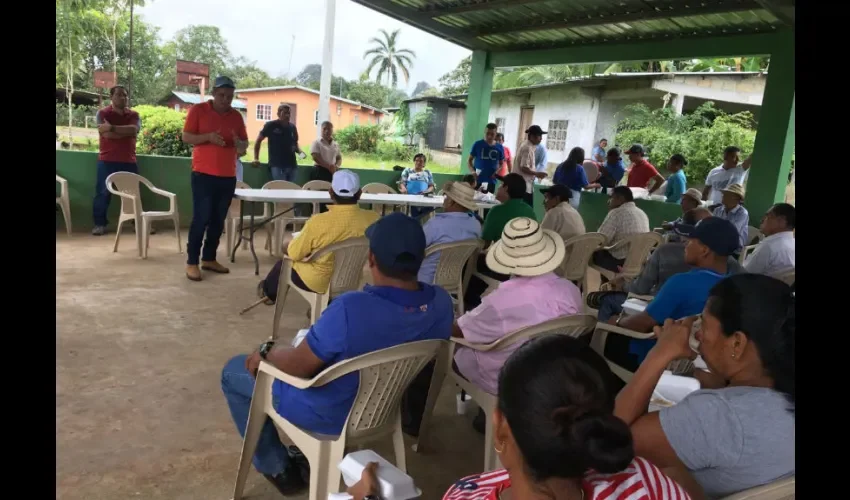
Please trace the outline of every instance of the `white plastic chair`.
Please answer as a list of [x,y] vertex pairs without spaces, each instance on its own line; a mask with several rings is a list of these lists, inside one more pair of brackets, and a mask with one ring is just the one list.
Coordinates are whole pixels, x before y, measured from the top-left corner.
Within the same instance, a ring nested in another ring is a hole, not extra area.
[[562,277],[578,284],[583,295],[586,295],[588,290],[587,279],[587,269],[590,264],[593,252],[597,250],[606,243],[607,237],[603,234],[594,232],[580,235],[571,238],[565,242],[565,257],[561,267],[556,270],[556,274]]
[[369,240],[364,237],[348,239],[328,246],[314,253],[301,262],[310,262],[332,253],[333,269],[328,289],[323,293],[316,293],[301,289],[292,283],[291,276],[293,260],[288,256],[284,256],[281,268],[275,305],[272,338],[277,339],[279,322],[289,290],[293,289],[309,302],[311,309],[311,325],[315,324],[330,300],[345,292],[359,290],[362,286],[363,269],[367,260],[369,248]]
[[470,239],[455,242],[433,245],[425,249],[425,258],[439,251],[439,258],[435,272],[433,284],[446,290],[450,295],[454,295],[452,299],[456,306],[456,314],[460,317],[464,312],[463,298],[464,294],[466,277],[463,271],[465,266],[470,265],[474,266],[475,262],[470,262],[472,256],[480,251],[484,244],[483,240],[477,239]]
[[[303,225],[310,217],[299,217],[294,214],[294,203],[274,203],[270,212],[268,208],[270,204],[264,204],[264,218],[273,217],[281,213],[286,212],[286,214],[274,219],[270,223],[266,224],[267,237],[265,248],[269,250],[269,255],[276,255],[280,253],[285,232],[285,229],[288,224],[293,224],[293,231],[297,225]],[[281,180],[272,180],[263,185],[261,189],[292,189],[296,190],[303,189],[299,185],[292,182]]]
[[[224,230],[226,246],[227,256],[231,256],[235,242],[236,230],[237,232],[241,214],[240,210],[241,202],[236,199],[232,199],[224,224]],[[250,185],[242,181],[236,181],[235,189],[251,189]],[[250,220],[247,216],[245,220]]]
[[68,188],[68,181],[56,174],[56,181],[60,186],[60,195],[56,199],[56,203],[61,209],[65,223],[68,236],[71,236],[72,232],[72,226],[70,210],[70,206]]
[[764,234],[760,230],[760,229],[754,226],[748,226],[748,245],[754,245],[760,242],[764,239]]
[[[311,191],[331,191],[331,183],[326,181],[318,180],[314,180],[308,182],[303,185],[301,189]],[[316,214],[320,213],[320,203],[317,202],[312,204],[312,214]]]
[[[624,381],[628,383],[635,373],[617,364],[605,357],[604,353],[604,349],[609,333],[619,334],[634,339],[655,339],[654,333],[641,333],[603,322],[597,322],[590,345],[599,355],[603,357],[613,372]],[[693,371],[693,363],[688,360],[684,359],[671,362],[667,367],[675,374],[685,374]]]
[[634,279],[639,275],[643,267],[653,250],[663,242],[663,238],[660,234],[652,232],[631,235],[621,240],[614,245],[604,249],[609,250],[624,246],[628,246],[628,253],[620,273],[616,273],[593,264],[590,266],[608,279],[612,280],[617,277],[621,277],[625,279]]
[[598,180],[600,173],[599,167],[594,161],[590,160],[585,160],[582,165],[582,167],[584,170],[587,178],[590,183],[594,183]]
[[790,286],[795,283],[795,268],[791,268],[786,270],[771,274],[770,276],[784,282],[785,283]]
[[[146,260],[150,237],[150,223],[155,220],[173,220],[178,247],[178,253],[182,253],[182,248],[176,194],[157,188],[147,179],[137,174],[128,172],[115,172],[107,177],[105,182],[108,190],[121,198],[121,214],[118,222],[113,252],[117,252],[123,223],[129,220],[135,221],[135,229],[138,251],[140,257]],[[144,211],[142,206],[140,184],[143,184],[154,193],[169,199],[170,207],[168,211]]]
[[775,481],[764,485],[739,492],[723,498],[722,500],[794,500],[796,491],[795,482],[795,476]]
[[[401,398],[413,379],[447,342],[440,340],[429,340],[403,344],[363,355],[332,365],[309,380],[289,375],[262,361],[257,374],[233,495],[234,500],[244,499],[243,491],[260,434],[267,417],[301,450],[310,464],[309,500],[326,500],[329,494],[339,492],[341,475],[337,465],[342,460],[346,446],[392,436],[396,458],[396,466],[406,473],[406,459],[400,412]],[[359,372],[359,389],[341,434],[337,436],[318,435],[301,429],[279,415],[273,406],[271,390],[274,381],[279,380],[301,390],[321,387],[350,373]]]
[[[361,188],[363,194],[397,194],[397,191],[391,187],[380,183],[369,183]],[[371,207],[374,211],[381,215],[393,212],[397,210],[397,206],[381,204],[372,204]]]

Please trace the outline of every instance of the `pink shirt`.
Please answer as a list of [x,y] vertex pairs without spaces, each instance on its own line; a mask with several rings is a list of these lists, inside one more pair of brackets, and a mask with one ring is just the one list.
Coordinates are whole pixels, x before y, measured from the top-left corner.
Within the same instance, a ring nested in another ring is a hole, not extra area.
[[[491,343],[511,332],[565,315],[580,314],[583,310],[581,293],[573,283],[550,272],[536,277],[514,277],[503,283],[494,291],[483,298],[481,304],[458,319],[458,324],[466,340],[475,343]],[[519,345],[515,344],[497,352],[484,353],[458,346],[454,359],[462,375],[471,382],[493,395],[497,394],[499,369]]]

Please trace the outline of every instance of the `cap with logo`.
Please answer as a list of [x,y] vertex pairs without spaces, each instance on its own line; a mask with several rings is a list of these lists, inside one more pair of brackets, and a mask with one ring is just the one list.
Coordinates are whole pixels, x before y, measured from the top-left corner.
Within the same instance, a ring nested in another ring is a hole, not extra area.
[[345,198],[353,197],[360,189],[360,183],[359,176],[351,170],[338,170],[333,174],[331,186],[333,191],[337,196]]
[[395,212],[383,217],[367,228],[365,234],[370,243],[370,250],[382,268],[416,275],[424,258],[426,245],[426,238],[420,222],[400,212]]
[[537,125],[533,125],[524,131],[528,134],[536,135],[540,135],[547,134],[547,132],[542,130],[543,129],[539,126]]
[[675,233],[685,237],[698,240],[719,256],[731,256],[740,246],[739,234],[736,228],[730,221],[717,217],[709,217],[700,221],[695,225],[679,224],[675,224],[673,229]]
[[231,78],[224,76],[219,76],[215,79],[213,87],[214,89],[221,88],[228,88],[235,89],[235,85]]

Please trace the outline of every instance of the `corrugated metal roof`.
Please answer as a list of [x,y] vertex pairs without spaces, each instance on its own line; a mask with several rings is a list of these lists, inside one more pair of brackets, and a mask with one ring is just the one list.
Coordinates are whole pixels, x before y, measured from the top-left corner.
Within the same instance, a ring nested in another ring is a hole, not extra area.
[[[178,91],[172,91],[172,94],[185,103],[190,104],[197,104],[201,103],[201,99],[200,94],[196,94]],[[245,101],[238,99],[233,99],[231,106],[235,109],[242,110],[248,110]],[[205,101],[211,99],[210,95],[205,95]]]
[[694,37],[723,34],[745,34],[770,32],[785,24],[793,24],[794,0],[658,0],[353,0],[361,4],[468,48],[479,48],[496,51],[559,47],[630,40],[675,37]]
[[[244,93],[266,91],[286,90],[295,89],[304,91],[319,95],[319,91],[309,88],[297,85],[289,85],[287,86],[275,86],[259,88],[239,89],[235,90],[237,94]],[[386,112],[379,108],[373,107],[362,103],[337,96],[330,95],[330,98],[335,99],[339,101],[369,109],[382,113]]]

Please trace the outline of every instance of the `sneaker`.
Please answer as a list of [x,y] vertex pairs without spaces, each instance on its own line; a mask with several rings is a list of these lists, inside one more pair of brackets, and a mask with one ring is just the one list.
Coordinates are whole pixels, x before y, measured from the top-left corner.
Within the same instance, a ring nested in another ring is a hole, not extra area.
[[274,476],[266,474],[262,474],[282,495],[289,496],[297,494],[307,488],[307,483],[305,483],[295,464],[291,462],[284,471]]
[[186,265],[186,275],[189,280],[196,281],[200,281],[202,280],[200,268],[196,265]]
[[202,261],[201,265],[201,269],[221,274],[226,274],[230,272],[228,268],[222,265],[216,261]]
[[92,235],[97,236],[101,236],[106,234],[107,230],[106,226],[95,226],[92,231]]

